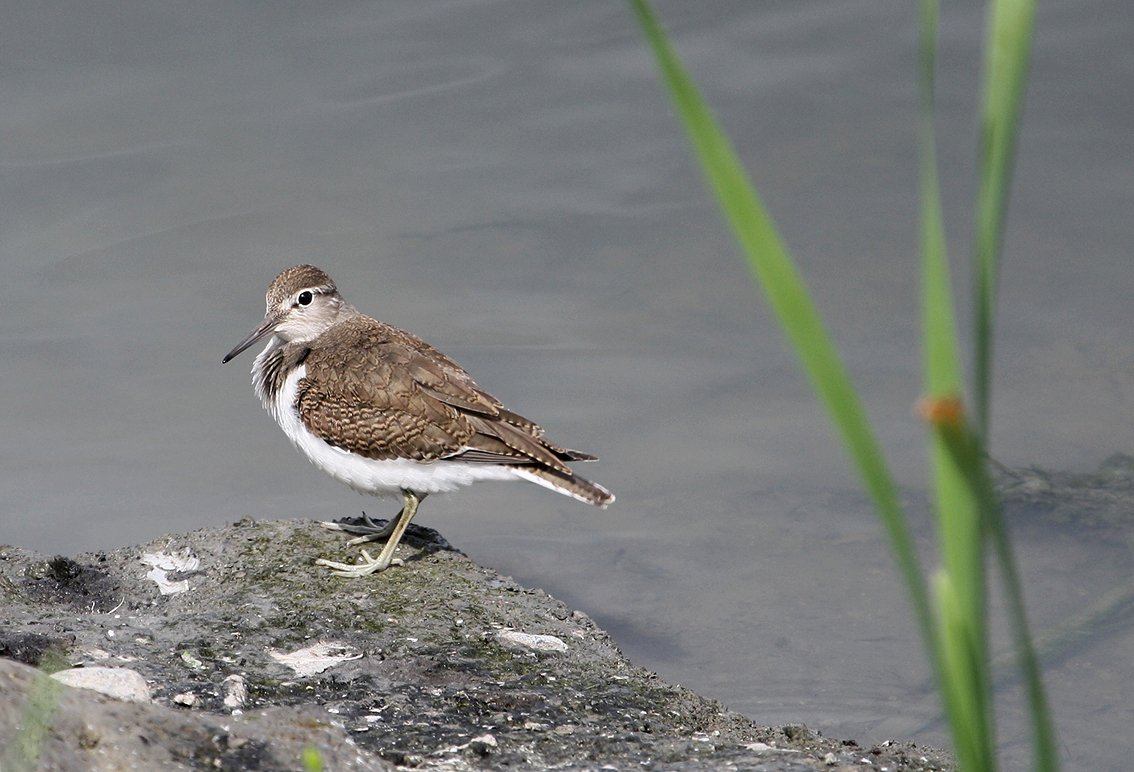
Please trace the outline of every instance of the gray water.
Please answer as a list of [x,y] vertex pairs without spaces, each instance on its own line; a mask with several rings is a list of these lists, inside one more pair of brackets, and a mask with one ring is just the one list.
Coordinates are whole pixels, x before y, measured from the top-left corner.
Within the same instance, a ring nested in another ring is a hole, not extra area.
[[[10,4],[0,29],[0,334],[3,344],[0,540],[54,554],[107,549],[243,518],[390,516],[395,503],[361,498],[310,467],[258,405],[248,381],[251,352],[222,368],[220,358],[260,320],[266,286],[282,268],[308,261],[326,269],[360,310],[415,332],[455,358],[509,407],[542,423],[553,440],[603,457],[584,471],[619,495],[605,513],[533,486],[494,484],[427,501],[419,518],[476,559],[593,615],[637,662],[766,723],[801,721],[829,736],[946,744],[906,599],[877,524],[702,185],[627,8],[620,2],[94,2]],[[922,430],[912,412],[918,389],[914,142],[916,6],[905,1],[661,3],[660,10],[790,242],[867,402],[928,549]],[[997,347],[994,455],[1005,464],[1088,470],[1114,451],[1130,451],[1134,366],[1132,240],[1134,25],[1125,2],[1044,1],[1007,243]],[[1048,665],[1047,676],[1067,769],[1127,770],[1134,745],[1134,634],[1127,620]],[[964,290],[982,9],[948,2],[942,17],[941,161],[950,236]],[[1035,626],[1053,625],[1131,575],[1131,550],[1080,532],[1031,527],[1017,543]],[[1001,728],[1008,769],[1023,768],[1028,754],[1015,686],[1006,688]]]

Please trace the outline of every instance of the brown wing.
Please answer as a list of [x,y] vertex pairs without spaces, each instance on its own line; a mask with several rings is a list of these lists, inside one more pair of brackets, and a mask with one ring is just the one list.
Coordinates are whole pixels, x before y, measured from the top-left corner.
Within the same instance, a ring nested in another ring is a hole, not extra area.
[[563,461],[590,458],[584,454],[557,447],[543,439],[540,426],[502,407],[501,403],[478,387],[459,365],[412,334],[361,315],[334,327],[312,344],[304,361],[308,376],[299,382],[297,408],[307,428],[333,445],[372,459],[406,458],[425,462],[455,456],[471,462],[545,466],[567,476],[573,474]]
[[[407,334],[361,315],[337,325],[312,343],[304,362],[308,375],[298,383],[297,408],[307,428],[329,443],[366,457],[379,460],[401,458],[423,461],[435,460],[462,450],[473,432],[459,409],[430,395],[430,391],[450,391],[458,403],[492,413],[496,409],[462,382],[463,371],[447,358],[428,357],[405,340]],[[429,392],[420,385],[419,378],[429,384]]]

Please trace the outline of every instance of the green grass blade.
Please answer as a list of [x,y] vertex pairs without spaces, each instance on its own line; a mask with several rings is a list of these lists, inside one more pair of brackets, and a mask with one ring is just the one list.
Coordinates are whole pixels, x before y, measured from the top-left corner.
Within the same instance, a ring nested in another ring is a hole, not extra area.
[[955,327],[955,316],[936,169],[933,76],[935,64],[937,0],[922,0],[920,141],[919,145],[924,359],[925,409],[931,428],[930,454],[942,542],[942,556],[959,599],[968,609],[967,615],[974,626],[984,617],[984,594],[981,518],[976,495],[967,484],[972,474],[957,464],[981,463],[979,455],[972,459],[961,459],[951,452],[941,432],[966,422],[961,393],[960,356]]
[[1059,769],[1058,756],[1056,749],[1057,737],[1026,615],[1022,588],[999,503],[993,497],[989,519],[990,536],[1002,578],[1018,661],[1021,668],[1032,727],[1033,755],[1037,772],[1055,772]]
[[880,513],[926,641],[932,641],[934,625],[923,576],[895,486],[859,398],[810,297],[780,237],[731,146],[672,47],[646,0],[629,0],[659,64],[660,71],[709,182],[751,268],[803,364],[804,369],[836,425],[865,486]]
[[987,613],[982,522],[977,493],[971,486],[976,466],[983,463],[980,453],[958,453],[955,434],[963,432],[966,419],[963,408],[959,347],[955,327],[955,314],[945,240],[936,163],[934,98],[938,6],[936,0],[922,0],[919,61],[920,87],[919,136],[920,220],[922,262],[924,414],[930,427],[928,447],[943,566],[936,582],[939,638],[937,645],[939,680],[961,769],[988,772],[995,768],[995,733],[993,721],[991,680],[988,668]]
[[1008,592],[1010,610],[1031,697],[1040,769],[1055,770],[1054,736],[1027,630],[1018,578],[988,473],[984,439],[988,432],[992,327],[999,252],[1034,18],[1034,3],[1017,0],[995,0],[990,14],[989,55],[982,116],[981,181],[976,232],[975,423],[966,415],[961,397],[960,363],[936,172],[932,106],[937,7],[935,0],[923,0],[922,59],[923,106],[920,153],[926,396],[922,409],[931,426],[931,453],[941,526],[942,569],[936,582],[937,603],[932,610],[891,477],[859,400],[782,241],[730,145],[676,55],[646,0],[630,0],[710,184],[758,281],[802,361],[804,368],[832,417],[881,516],[913,600],[915,612],[938,673],[963,767],[968,770],[995,770],[995,739],[987,645],[984,559],[984,536],[991,535]]
[[972,629],[968,622],[968,612],[947,571],[942,569],[935,575],[934,588],[940,623],[945,676],[942,680],[941,685],[954,741],[954,751],[957,757],[959,769],[968,772],[992,772],[996,768],[994,748],[986,739],[988,720],[984,707],[983,693],[986,686],[977,677],[980,671],[972,666],[982,657],[980,643],[972,638]]
[[[1008,199],[1034,35],[1036,6],[1035,0],[992,0],[989,11],[980,125],[979,187],[975,218],[974,275],[975,279],[974,370],[974,400],[978,435],[989,437],[993,325]],[[1052,772],[1058,769],[1054,726],[1029,631],[1019,579],[1003,519],[997,502],[993,500],[987,512],[989,536],[999,565],[1018,654],[1022,669],[1032,723],[1033,751],[1037,770]]]
[[968,424],[959,402],[953,402],[951,408],[930,416],[932,461],[934,467],[942,565],[937,586],[947,589],[949,598],[938,597],[942,655],[946,664],[941,682],[960,765],[967,772],[990,772],[996,768],[996,744],[987,624],[986,577],[984,567],[984,536],[982,514],[992,503],[979,439]]
[[979,173],[974,236],[975,323],[974,328],[974,405],[977,430],[987,439],[990,429],[992,343],[1000,260],[1010,187],[1035,25],[1035,0],[992,0],[989,10],[979,136]]
[[920,51],[919,170],[920,204],[920,228],[922,260],[923,339],[924,343],[923,360],[926,396],[935,399],[959,398],[961,390],[959,347],[955,330],[955,313],[948,265],[938,179],[935,140],[934,92],[936,57],[937,0],[923,0],[921,14]]

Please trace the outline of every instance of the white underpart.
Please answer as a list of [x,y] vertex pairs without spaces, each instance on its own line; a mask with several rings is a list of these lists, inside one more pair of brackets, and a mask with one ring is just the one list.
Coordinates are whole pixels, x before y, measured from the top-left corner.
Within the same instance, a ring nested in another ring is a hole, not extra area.
[[[451,492],[480,481],[529,480],[561,493],[572,494],[520,469],[492,464],[442,460],[430,462],[421,462],[409,459],[376,460],[363,457],[329,444],[309,430],[303,422],[295,406],[299,380],[306,376],[306,366],[301,365],[289,374],[274,400],[263,390],[258,389],[263,404],[297,448],[305,454],[316,467],[359,492],[380,496],[395,496],[405,489],[420,493]],[[257,359],[257,365],[277,344],[276,339],[269,344]]]

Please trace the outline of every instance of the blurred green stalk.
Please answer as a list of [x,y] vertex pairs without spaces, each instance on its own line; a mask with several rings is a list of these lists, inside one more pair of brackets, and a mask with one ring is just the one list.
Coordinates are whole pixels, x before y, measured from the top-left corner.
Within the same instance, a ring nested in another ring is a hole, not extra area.
[[918,407],[928,426],[929,456],[937,516],[941,565],[934,574],[931,600],[896,488],[862,404],[791,258],[744,169],[662,29],[647,0],[630,0],[705,174],[755,276],[796,351],[815,390],[828,411],[880,515],[913,603],[914,611],[939,682],[959,764],[967,772],[996,770],[994,714],[987,627],[986,547],[991,545],[999,564],[1019,656],[1027,682],[1037,770],[1055,770],[1054,734],[1028,630],[1017,572],[990,479],[986,449],[994,298],[1009,184],[1034,25],[1034,0],[993,0],[990,9],[982,104],[980,184],[976,216],[974,379],[975,422],[965,409],[953,302],[937,176],[933,107],[938,7],[935,0],[921,2],[919,152],[923,314],[924,396]]

